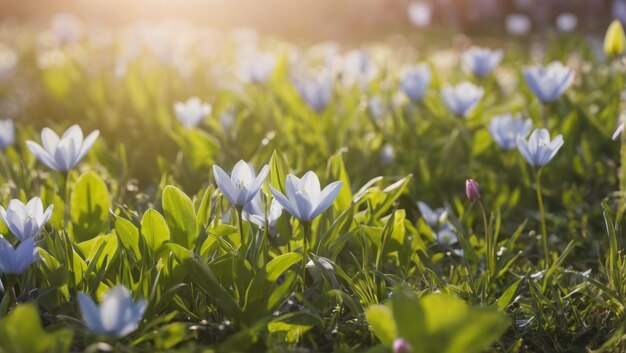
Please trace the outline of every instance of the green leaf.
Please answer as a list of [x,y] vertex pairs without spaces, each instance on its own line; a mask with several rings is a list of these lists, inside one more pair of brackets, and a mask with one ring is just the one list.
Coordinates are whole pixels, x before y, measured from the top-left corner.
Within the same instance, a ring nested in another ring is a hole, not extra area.
[[427,323],[425,321],[426,318],[424,309],[421,305],[416,295],[409,289],[404,288],[393,293],[392,300],[392,305],[393,315],[396,321],[398,336],[402,337],[411,341],[419,340],[426,330]]
[[73,334],[71,330],[66,329],[58,330],[53,333],[49,333],[43,330],[41,320],[35,306],[31,304],[19,305],[5,318],[0,323],[0,351],[14,353],[61,353],[70,351],[73,338]]
[[105,183],[95,172],[86,172],[78,178],[71,193],[70,215],[72,226],[73,236],[78,241],[82,241],[90,239],[99,234],[108,232],[109,228],[109,210],[111,207],[111,201],[109,193]]
[[498,299],[496,303],[499,310],[503,310],[512,302],[517,291],[519,287],[523,280],[523,278],[514,283],[506,289],[499,299]]
[[171,239],[174,243],[187,247],[188,249],[192,249],[199,234],[197,219],[193,204],[191,200],[186,194],[176,187],[167,185],[163,193],[162,204],[165,215],[165,219],[170,231]]
[[210,220],[212,205],[213,186],[209,184],[209,187],[205,191],[198,209],[197,215],[198,221],[198,225],[207,227]]
[[371,305],[366,311],[366,317],[368,322],[377,338],[386,346],[390,348],[397,335],[397,329],[393,314],[389,307],[382,305]]
[[124,250],[132,256],[137,261],[141,261],[142,258],[139,246],[139,229],[131,222],[123,218],[115,216],[115,226],[116,234],[118,238],[119,242]]
[[248,286],[246,292],[244,308],[245,318],[251,322],[255,321],[264,315],[271,314],[284,297],[289,294],[289,286],[282,287],[278,293],[273,290],[277,286],[276,282],[280,275],[286,271],[292,266],[302,261],[302,254],[293,252],[281,255],[273,259],[260,271],[255,276]]
[[144,214],[141,221],[141,233],[148,248],[155,254],[161,245],[170,240],[170,231],[164,217],[160,213],[153,209],[148,209]]
[[268,332],[272,333],[279,332],[284,332],[287,334],[286,339],[289,342],[295,342],[306,332],[316,325],[321,325],[322,322],[320,318],[305,311],[300,311],[296,312],[291,312],[281,315],[267,324]]
[[352,201],[352,193],[350,187],[350,182],[343,160],[341,153],[337,153],[330,158],[328,162],[328,174],[329,182],[338,181],[342,181],[342,187],[340,192],[335,202],[339,210],[344,210],[351,206],[350,205]]
[[233,319],[238,320],[241,316],[241,310],[235,300],[230,294],[220,283],[218,279],[208,266],[197,258],[193,257],[188,257],[183,261],[183,265],[186,269],[194,284],[195,284],[206,293],[207,293],[217,306],[225,311]]
[[285,192],[285,187],[286,177],[289,171],[288,163],[284,155],[277,150],[274,150],[269,162],[270,168],[270,174],[269,183],[278,190],[284,194]]

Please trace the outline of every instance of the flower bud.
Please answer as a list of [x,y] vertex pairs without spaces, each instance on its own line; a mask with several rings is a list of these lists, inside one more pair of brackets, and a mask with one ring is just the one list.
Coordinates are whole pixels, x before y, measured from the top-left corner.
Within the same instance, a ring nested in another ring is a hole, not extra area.
[[604,49],[605,53],[609,56],[616,56],[621,54],[624,52],[626,45],[626,38],[623,27],[619,20],[613,20],[613,21],[608,28],[604,40]]
[[392,352],[395,353],[413,353],[413,348],[411,344],[406,340],[402,338],[398,338],[394,340],[392,347]]
[[472,179],[468,179],[470,180],[466,180],[466,194],[467,198],[471,201],[475,201],[480,200],[479,184],[474,180]]

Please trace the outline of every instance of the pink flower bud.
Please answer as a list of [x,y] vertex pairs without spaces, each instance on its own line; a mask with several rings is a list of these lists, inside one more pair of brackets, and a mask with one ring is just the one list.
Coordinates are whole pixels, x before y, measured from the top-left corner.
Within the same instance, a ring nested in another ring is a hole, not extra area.
[[479,190],[479,185],[475,180],[471,179],[467,180],[466,181],[466,194],[467,198],[471,201],[476,201],[481,199],[481,198]]
[[413,353],[413,348],[411,344],[406,340],[402,338],[398,338],[394,340],[392,347],[392,352],[395,353]]

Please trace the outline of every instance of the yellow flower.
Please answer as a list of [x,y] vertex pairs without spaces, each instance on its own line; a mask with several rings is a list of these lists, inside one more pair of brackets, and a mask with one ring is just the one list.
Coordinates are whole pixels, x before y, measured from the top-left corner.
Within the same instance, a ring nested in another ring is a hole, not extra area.
[[609,56],[615,56],[619,55],[623,53],[626,45],[626,37],[622,26],[619,20],[613,20],[607,30],[604,41],[604,49],[605,53]]

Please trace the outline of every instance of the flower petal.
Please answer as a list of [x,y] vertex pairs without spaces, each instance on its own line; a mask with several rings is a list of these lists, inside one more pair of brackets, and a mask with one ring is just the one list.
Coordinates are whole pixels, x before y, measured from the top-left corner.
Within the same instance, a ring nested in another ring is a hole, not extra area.
[[236,205],[237,197],[237,192],[234,188],[232,184],[231,179],[222,168],[217,165],[213,165],[213,174],[217,185],[220,190],[233,205]]
[[326,186],[322,192],[320,198],[319,203],[313,211],[312,214],[312,218],[316,217],[323,212],[329,207],[331,206],[341,190],[342,185],[342,181],[336,181]]
[[60,170],[56,164],[56,162],[50,154],[42,147],[38,144],[32,141],[26,141],[27,146],[33,155],[41,162],[48,167],[56,171]]
[[100,311],[98,307],[95,303],[89,296],[82,292],[78,292],[78,298],[79,306],[83,320],[84,320],[88,328],[93,332],[97,334],[106,334],[106,333],[101,322]]
[[294,217],[298,219],[300,219],[300,215],[298,211],[290,202],[285,196],[273,187],[274,186],[269,185],[270,192],[271,192],[275,200],[289,213]]

